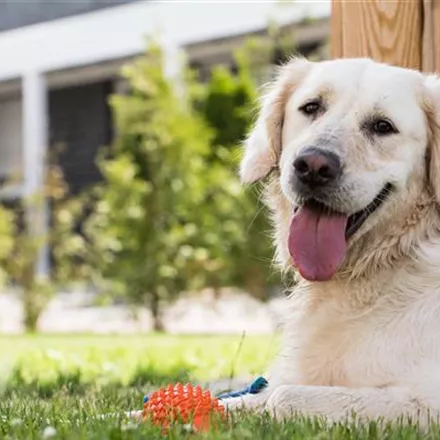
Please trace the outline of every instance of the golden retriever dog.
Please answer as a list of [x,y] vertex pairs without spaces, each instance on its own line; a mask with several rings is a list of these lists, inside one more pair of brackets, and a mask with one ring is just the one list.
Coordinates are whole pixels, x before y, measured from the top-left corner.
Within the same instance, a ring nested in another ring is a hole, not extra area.
[[279,419],[299,414],[307,416],[322,416],[330,422],[343,421],[355,414],[361,420],[395,421],[409,418],[423,425],[439,415],[440,405],[440,78],[366,59],[343,59],[320,62],[294,59],[282,67],[269,92],[264,98],[258,119],[246,142],[240,172],[243,183],[251,183],[266,179],[266,201],[273,214],[277,259],[283,270],[294,270],[298,275],[298,282],[287,300],[282,348],[268,376],[269,386],[259,394],[226,399],[229,410],[243,407],[268,412]]

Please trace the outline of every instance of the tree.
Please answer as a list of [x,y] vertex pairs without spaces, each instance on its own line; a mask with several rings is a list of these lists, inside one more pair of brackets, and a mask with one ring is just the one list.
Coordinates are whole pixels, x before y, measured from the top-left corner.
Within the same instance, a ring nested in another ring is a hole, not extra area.
[[231,244],[241,239],[241,231],[234,220],[242,190],[234,174],[219,162],[211,160],[211,143],[213,134],[202,117],[193,110],[190,92],[191,80],[187,77],[184,91],[164,76],[162,51],[152,43],[145,55],[126,68],[124,74],[131,86],[130,94],[122,96],[114,96],[111,103],[116,126],[116,139],[111,149],[99,159],[99,166],[105,180],[94,192],[94,209],[85,224],[84,230],[88,245],[90,265],[96,268],[96,278],[104,288],[109,289],[116,295],[124,295],[131,303],[149,306],[155,319],[155,329],[161,331],[160,304],[187,289],[198,289],[206,285],[222,284],[229,269],[228,254]]
[[[73,201],[68,194],[68,189],[65,183],[61,169],[54,163],[47,163],[47,180],[41,191],[28,197],[18,206],[13,209],[2,208],[0,227],[0,239],[2,243],[0,257],[1,274],[5,274],[6,283],[11,282],[17,285],[23,307],[24,325],[27,331],[34,333],[37,329],[38,321],[48,302],[55,292],[57,285],[71,281],[75,276],[79,267],[76,261],[71,257],[78,254],[78,249],[82,249],[82,238],[75,230],[73,222],[66,222],[66,213],[71,211],[68,208]],[[44,234],[30,227],[31,218],[26,221],[27,214],[25,210],[32,210],[37,213],[42,207],[45,203],[52,213],[50,229]],[[47,246],[52,254],[52,266],[50,272],[45,274],[39,273],[36,269],[36,264],[42,246]]]
[[14,238],[16,227],[16,220],[13,212],[11,209],[4,206],[0,206],[0,287],[6,286],[10,280],[10,275],[7,268],[14,246]]
[[[243,49],[237,52],[236,57],[238,69],[236,76],[224,67],[215,67],[205,90],[205,94],[199,97],[197,107],[215,133],[212,150],[214,155],[219,158],[217,152],[222,151],[221,157],[223,164],[231,169],[237,170],[241,147],[240,143],[244,139],[254,120],[258,93],[254,77],[259,68],[270,65],[270,52],[266,46],[259,46],[257,41],[251,40]],[[230,254],[231,267],[228,280],[230,284],[241,286],[249,293],[260,299],[268,299],[268,287],[272,284],[279,284],[279,278],[275,275],[271,265],[273,250],[269,233],[270,227],[265,206],[261,202],[260,192],[254,188],[242,188],[242,193],[240,197],[240,218],[236,220],[236,224],[241,228],[242,240],[233,243],[234,247]],[[249,48],[253,50],[254,58],[248,56]]]

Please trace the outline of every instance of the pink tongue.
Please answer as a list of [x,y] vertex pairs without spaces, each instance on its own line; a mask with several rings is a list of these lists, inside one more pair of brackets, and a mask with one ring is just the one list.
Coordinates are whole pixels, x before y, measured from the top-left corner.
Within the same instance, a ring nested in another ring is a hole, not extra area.
[[344,215],[335,213],[325,214],[316,211],[304,206],[300,208],[291,221],[289,238],[288,243],[289,252],[295,264],[304,278],[310,281],[326,281],[331,279],[341,264],[345,256],[347,243],[345,237],[346,226],[348,217]]

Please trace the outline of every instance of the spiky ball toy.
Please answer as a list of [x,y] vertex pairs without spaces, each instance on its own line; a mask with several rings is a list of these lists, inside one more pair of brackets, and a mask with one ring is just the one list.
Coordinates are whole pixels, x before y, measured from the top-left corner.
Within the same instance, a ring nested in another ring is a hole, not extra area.
[[191,424],[192,428],[197,431],[207,431],[211,426],[211,422],[218,420],[225,420],[225,409],[218,399],[211,396],[210,391],[203,391],[201,387],[197,386],[193,388],[191,384],[183,385],[179,383],[155,391],[151,395],[144,398],[143,417],[144,421],[149,420],[154,424],[162,427],[166,429],[174,422],[186,424]]

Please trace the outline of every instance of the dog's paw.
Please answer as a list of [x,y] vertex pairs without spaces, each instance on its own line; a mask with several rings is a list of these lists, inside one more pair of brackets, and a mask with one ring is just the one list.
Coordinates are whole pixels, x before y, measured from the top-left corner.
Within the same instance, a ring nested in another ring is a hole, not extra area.
[[243,396],[238,396],[240,397],[230,397],[221,399],[221,403],[225,408],[228,412],[232,412],[240,410],[242,410],[246,407],[245,400]]
[[241,396],[237,397],[225,398],[221,400],[221,404],[224,405],[225,409],[229,412],[248,411],[254,412],[263,411],[267,398],[266,393],[262,394],[248,394]]
[[296,416],[303,411],[304,403],[304,397],[301,392],[302,388],[288,385],[283,385],[278,387],[272,392],[265,405],[265,411],[269,413],[273,417],[279,420],[287,418],[291,418]]
[[329,404],[324,390],[313,387],[297,385],[282,385],[275,388],[267,400],[264,409],[268,414],[277,420],[290,419],[298,417],[307,417],[318,418],[320,422],[330,426],[341,419],[337,418],[345,414],[341,409],[342,403],[338,405]]

